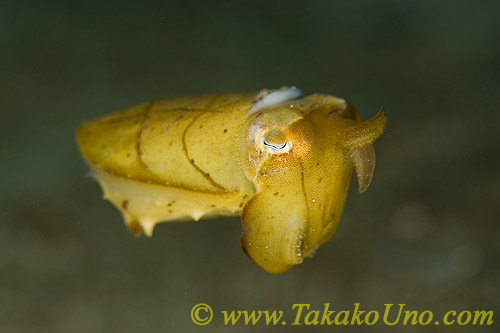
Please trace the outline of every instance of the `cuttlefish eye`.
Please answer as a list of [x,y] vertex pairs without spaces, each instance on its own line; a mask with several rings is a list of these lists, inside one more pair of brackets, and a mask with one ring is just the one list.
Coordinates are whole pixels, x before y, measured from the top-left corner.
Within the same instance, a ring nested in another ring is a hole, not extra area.
[[292,147],[292,141],[285,139],[285,135],[279,131],[269,131],[266,133],[260,133],[257,144],[261,150],[271,154],[282,154],[288,152]]

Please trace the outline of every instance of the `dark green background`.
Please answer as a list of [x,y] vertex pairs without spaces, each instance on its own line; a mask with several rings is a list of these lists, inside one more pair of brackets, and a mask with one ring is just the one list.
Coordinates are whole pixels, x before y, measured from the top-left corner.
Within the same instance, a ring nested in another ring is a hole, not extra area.
[[[437,320],[446,310],[495,310],[495,321],[500,322],[500,1],[329,1],[180,1],[134,2],[3,1],[0,6],[0,332],[149,332],[230,331],[223,326],[219,310],[285,310],[287,321],[291,321],[293,303],[309,303],[318,310],[328,301],[336,310],[351,309],[356,301],[366,310],[382,310],[384,303],[406,303],[409,309],[434,311]],[[319,92],[345,97],[358,108],[363,118],[372,117],[383,104],[390,119],[385,134],[376,142],[377,166],[371,188],[361,197],[352,186],[337,234],[310,259],[281,275],[266,274],[245,256],[238,245],[241,228],[238,218],[158,225],[152,238],[133,239],[124,226],[117,210],[101,198],[101,190],[91,178],[74,142],[74,131],[80,122],[154,98],[204,93],[281,87],[295,84],[306,93]],[[192,305],[205,301],[217,311],[213,323],[204,327],[194,326],[189,316]],[[337,327],[287,327],[291,331],[333,331]],[[407,327],[408,331],[442,332],[444,326]],[[467,327],[463,330],[498,332],[497,327]],[[239,325],[232,332],[257,330]],[[386,330],[380,322],[373,330]]]

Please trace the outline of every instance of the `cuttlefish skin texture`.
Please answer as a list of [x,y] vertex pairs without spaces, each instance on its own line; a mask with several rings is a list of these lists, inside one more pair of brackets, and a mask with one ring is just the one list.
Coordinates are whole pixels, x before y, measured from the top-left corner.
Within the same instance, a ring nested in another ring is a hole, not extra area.
[[330,239],[335,232],[343,209],[352,172],[356,170],[360,192],[364,192],[370,183],[374,171],[375,155],[372,143],[382,134],[386,123],[386,117],[383,109],[374,117],[362,123],[357,111],[345,100],[328,95],[316,94],[297,99],[301,91],[295,88],[284,88],[277,90],[263,90],[257,93],[228,93],[150,101],[81,125],[77,131],[77,141],[81,152],[103,190],[105,198],[112,202],[122,214],[131,233],[151,235],[156,224],[160,222],[188,220],[219,216],[242,215],[241,247],[250,258],[268,273],[284,272],[315,252],[318,246]]

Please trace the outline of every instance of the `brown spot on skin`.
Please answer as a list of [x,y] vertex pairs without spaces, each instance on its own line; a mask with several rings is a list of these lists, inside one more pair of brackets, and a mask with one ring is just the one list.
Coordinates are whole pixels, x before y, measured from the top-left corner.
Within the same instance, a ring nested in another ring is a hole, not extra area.
[[211,205],[212,209],[213,208],[217,206],[214,204]]
[[275,191],[274,196],[278,196],[278,194],[280,193],[276,192]]
[[128,152],[126,156],[129,157],[132,155],[129,153]]
[[173,213],[173,211],[171,210],[167,211],[170,213]]
[[249,198],[247,197],[249,196],[245,194],[243,197],[243,199]]
[[322,177],[318,178],[318,183],[321,183],[322,181]]
[[168,203],[167,206],[170,206],[168,207],[172,206],[172,203]]
[[318,161],[316,164],[316,166],[319,166],[320,162]]
[[201,125],[200,124],[199,129],[202,129],[204,127]]
[[126,224],[129,231],[132,235],[136,237],[140,237],[142,235],[143,231],[143,230],[140,224],[137,220],[132,220]]
[[242,202],[239,204],[239,208],[242,208],[244,204],[244,202]]
[[223,133],[227,133],[227,129],[224,129]]
[[127,208],[129,203],[128,200],[124,200],[121,205],[121,206],[125,211]]
[[106,147],[106,144],[102,144],[101,147],[103,149],[107,148]]

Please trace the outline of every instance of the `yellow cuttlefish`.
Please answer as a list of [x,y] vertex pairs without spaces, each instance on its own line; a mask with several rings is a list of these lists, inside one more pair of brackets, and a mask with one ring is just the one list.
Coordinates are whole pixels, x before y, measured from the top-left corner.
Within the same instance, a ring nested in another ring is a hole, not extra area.
[[373,118],[362,122],[356,109],[343,99],[323,94],[313,94],[299,99],[300,90],[294,87],[285,87],[277,90],[263,90],[257,93],[228,93],[150,101],[81,125],[77,132],[77,140],[80,150],[104,192],[104,196],[118,208],[132,233],[151,235],[154,227],[158,222],[188,220],[219,216],[242,215],[241,247],[252,260],[267,272],[276,273],[284,272],[313,254],[319,245],[329,240],[335,232],[343,209],[352,172],[356,170],[360,193],[364,192],[370,184],[375,164],[375,155],[372,143],[383,133],[387,119],[383,109]]

